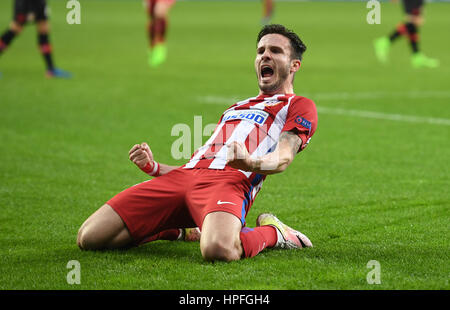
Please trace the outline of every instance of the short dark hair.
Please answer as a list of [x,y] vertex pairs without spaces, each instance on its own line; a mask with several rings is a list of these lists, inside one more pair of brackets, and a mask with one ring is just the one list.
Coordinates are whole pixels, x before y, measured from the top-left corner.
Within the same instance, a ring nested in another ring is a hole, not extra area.
[[306,46],[299,37],[298,35],[291,30],[287,29],[285,26],[278,24],[272,24],[268,25],[265,25],[261,30],[258,35],[257,40],[257,45],[262,37],[268,34],[279,34],[284,36],[289,39],[292,50],[292,59],[297,59],[302,60],[302,55],[306,50]]

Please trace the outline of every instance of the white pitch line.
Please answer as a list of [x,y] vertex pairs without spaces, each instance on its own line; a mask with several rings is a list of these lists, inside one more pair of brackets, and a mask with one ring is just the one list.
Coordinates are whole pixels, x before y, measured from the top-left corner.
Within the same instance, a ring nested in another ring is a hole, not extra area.
[[[339,115],[354,116],[365,118],[380,119],[384,120],[399,121],[417,123],[426,123],[430,124],[450,126],[450,119],[429,117],[423,117],[408,115],[396,114],[392,114],[373,111],[357,110],[337,108],[333,108],[321,106],[317,106],[319,113]],[[213,104],[227,105],[229,106],[243,98],[233,97],[209,96],[203,96],[196,99],[202,103]],[[352,93],[323,93],[308,97],[313,98],[323,97],[318,100],[340,100],[352,98],[353,100]],[[443,97],[450,96],[450,92],[430,91],[428,95],[434,94],[434,95]],[[371,93],[355,93],[358,99],[369,99]],[[424,93],[404,93],[404,97],[408,97],[412,96],[419,97],[425,97]],[[377,96],[383,94],[389,94],[387,93],[379,92]],[[403,94],[399,92],[397,95]],[[371,96],[375,96],[373,92]]]
[[320,93],[304,95],[309,98],[314,98],[314,100],[320,100],[322,101],[327,100],[333,101],[337,100],[341,101],[350,100],[371,100],[383,98],[387,98],[391,99],[396,98],[421,99],[426,98],[450,98],[450,91],[394,91],[390,92],[382,91],[376,91],[372,92],[342,92]]
[[356,116],[366,118],[378,119],[395,121],[399,121],[417,123],[425,123],[437,125],[443,125],[450,126],[450,119],[439,118],[427,117],[422,117],[407,115],[395,114],[391,114],[371,111],[357,110],[346,109],[338,108],[333,108],[318,106],[317,108],[318,112],[328,114],[339,115],[352,116]]
[[203,103],[214,104],[224,104],[230,106],[236,102],[237,102],[244,99],[240,99],[237,97],[230,97],[212,96],[201,96],[197,98],[197,100]]
[[[383,91],[361,92],[339,92],[317,93],[313,93],[301,94],[304,96],[312,99],[316,101],[334,101],[357,100],[361,100],[363,99],[368,100],[384,98],[392,99],[395,98],[421,99],[426,98],[450,98],[450,91],[431,90],[425,91],[420,91],[414,90],[412,91]],[[231,104],[247,96],[232,96],[228,97],[216,96],[210,96],[204,96],[198,97],[198,100],[205,103],[216,104]]]

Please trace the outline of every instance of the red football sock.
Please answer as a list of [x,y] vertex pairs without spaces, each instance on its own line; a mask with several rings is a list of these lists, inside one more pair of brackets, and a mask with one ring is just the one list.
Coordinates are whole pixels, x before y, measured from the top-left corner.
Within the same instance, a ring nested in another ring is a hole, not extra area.
[[38,37],[39,48],[44,58],[47,68],[47,70],[53,70],[54,66],[52,58],[52,49],[51,45],[49,41],[49,35],[45,33],[43,34],[39,34]]
[[244,251],[244,255],[246,258],[253,257],[263,250],[268,247],[272,247],[276,244],[277,240],[277,235],[276,228],[272,226],[259,226],[261,227],[250,228],[244,227],[240,233],[240,237]]
[[166,18],[154,18],[150,23],[150,41],[151,46],[153,46],[157,44],[162,43],[165,41],[165,36],[166,32],[167,22]]
[[4,32],[2,36],[0,38],[0,53],[8,47],[12,41],[16,36],[16,32],[15,34],[12,30],[8,29],[8,30]]
[[169,230],[165,230],[157,234],[151,236],[143,240],[141,243],[142,244],[158,240],[166,240],[173,241],[177,240],[180,234],[180,229],[167,229]]
[[268,18],[272,16],[273,10],[273,5],[272,1],[264,1],[264,11],[263,15]]
[[403,23],[402,23],[397,26],[396,31],[401,35],[407,35],[408,31],[405,24]]

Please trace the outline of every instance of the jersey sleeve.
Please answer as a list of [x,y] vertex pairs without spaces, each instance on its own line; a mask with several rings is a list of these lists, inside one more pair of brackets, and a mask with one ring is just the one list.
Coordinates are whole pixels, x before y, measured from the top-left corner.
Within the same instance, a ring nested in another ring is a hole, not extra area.
[[297,152],[302,151],[308,144],[311,138],[315,132],[317,127],[318,119],[317,110],[314,102],[308,98],[302,97],[295,97],[291,102],[289,107],[285,125],[281,131],[291,131],[295,133],[299,136],[302,141],[302,145]]

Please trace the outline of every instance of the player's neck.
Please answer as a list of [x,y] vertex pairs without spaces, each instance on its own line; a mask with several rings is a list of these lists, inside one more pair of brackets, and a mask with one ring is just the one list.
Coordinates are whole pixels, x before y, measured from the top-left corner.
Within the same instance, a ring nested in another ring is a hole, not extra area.
[[274,91],[266,92],[260,89],[259,94],[258,96],[264,95],[262,96],[268,96],[281,95],[294,94],[294,91],[292,86],[288,87],[282,87]]

